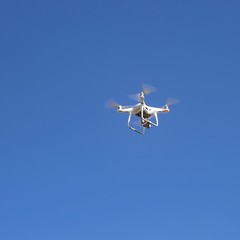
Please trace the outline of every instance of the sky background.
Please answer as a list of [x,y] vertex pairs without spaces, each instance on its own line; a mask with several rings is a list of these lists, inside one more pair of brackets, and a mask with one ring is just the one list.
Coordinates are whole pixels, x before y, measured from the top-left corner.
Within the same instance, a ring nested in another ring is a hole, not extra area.
[[[240,176],[239,129],[240,27],[240,1],[132,1],[85,1],[20,1],[2,0],[0,4],[0,220],[0,240],[50,240],[54,239],[89,240],[143,240],[147,239],[184,240],[240,239]],[[167,96],[181,100],[179,104],[172,106],[170,114],[159,115],[160,126],[149,129],[143,137],[127,128],[127,115],[117,113],[113,110],[104,108],[104,103],[112,97],[122,104],[134,104],[127,95],[140,91],[142,82],[152,85],[159,90],[146,98],[147,105],[162,106]]]

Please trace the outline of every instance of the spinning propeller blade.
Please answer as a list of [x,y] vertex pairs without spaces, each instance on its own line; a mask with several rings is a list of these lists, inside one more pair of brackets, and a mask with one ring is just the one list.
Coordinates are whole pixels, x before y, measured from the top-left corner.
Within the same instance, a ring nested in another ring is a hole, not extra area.
[[167,98],[166,101],[165,105],[169,106],[172,105],[176,104],[180,101],[179,100],[172,98]]
[[136,94],[132,94],[128,95],[129,98],[133,100],[138,102],[141,101],[140,98],[140,93],[134,93]]
[[[142,84],[142,90],[145,95],[147,95],[151,93],[156,91],[156,88],[150,85],[144,84]],[[140,97],[140,93],[137,93],[129,95],[129,98],[135,101],[141,101]]]
[[116,100],[111,99],[109,100],[105,103],[105,107],[108,108],[117,108],[115,109],[119,108],[120,104],[115,101]]
[[105,105],[106,108],[116,108],[117,109],[121,107],[122,108],[129,108],[134,107],[132,105],[124,106],[121,105],[114,100],[112,99],[111,99],[107,101]]
[[154,92],[157,90],[156,88],[150,85],[144,84],[142,84],[142,88],[145,95],[146,93],[146,95]]

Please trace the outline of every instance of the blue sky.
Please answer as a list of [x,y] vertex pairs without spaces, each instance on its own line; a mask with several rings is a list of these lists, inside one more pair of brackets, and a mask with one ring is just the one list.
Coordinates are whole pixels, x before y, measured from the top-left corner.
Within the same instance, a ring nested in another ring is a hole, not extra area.
[[[1,111],[0,126],[0,238],[6,240],[91,239],[118,240],[146,239],[185,240],[239,239],[240,207],[239,119],[240,35],[239,31],[240,17],[240,1],[40,1],[4,1],[0,2],[0,107]],[[149,105],[162,106],[167,96],[179,99],[180,103],[173,106],[169,114],[159,116],[160,126],[147,131],[143,137],[127,129],[127,116],[104,108],[104,103],[111,97],[123,104],[135,103],[126,96],[141,90],[141,83],[153,85],[159,90],[147,97],[146,101]]]

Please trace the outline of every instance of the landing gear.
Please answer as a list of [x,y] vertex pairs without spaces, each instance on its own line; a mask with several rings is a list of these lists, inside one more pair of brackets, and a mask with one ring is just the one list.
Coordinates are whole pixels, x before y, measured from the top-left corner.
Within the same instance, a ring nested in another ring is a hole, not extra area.
[[154,113],[154,114],[156,121],[155,123],[151,121],[146,117],[144,119],[144,112],[143,108],[144,110],[143,106],[141,109],[141,113],[137,114],[136,115],[141,118],[141,122],[142,130],[138,130],[130,125],[132,114],[132,113],[129,114],[128,123],[128,127],[132,130],[138,133],[143,135],[145,131],[145,128],[149,128],[152,126],[150,125],[157,126],[158,126],[158,118],[157,113]]
[[130,112],[128,120],[128,127],[132,130],[138,133],[143,135],[145,131],[145,128],[142,124],[142,131],[140,131],[136,129],[130,125],[132,115]]

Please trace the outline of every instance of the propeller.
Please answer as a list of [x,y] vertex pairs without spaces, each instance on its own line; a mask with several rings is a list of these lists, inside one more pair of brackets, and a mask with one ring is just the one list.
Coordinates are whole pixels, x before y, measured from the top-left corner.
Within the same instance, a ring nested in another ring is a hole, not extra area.
[[[147,95],[156,91],[157,89],[154,87],[150,85],[144,84],[142,84],[142,92],[146,95]],[[136,94],[131,94],[130,93],[129,98],[135,101],[141,101],[140,97],[140,93],[134,93]]]
[[132,105],[124,106],[120,105],[119,103],[112,99],[108,100],[105,104],[105,107],[108,108],[117,108],[115,109],[124,108],[129,108],[134,107]]
[[146,95],[154,92],[158,90],[154,87],[150,85],[146,84],[142,84],[142,88],[145,95],[146,93]]
[[168,106],[176,104],[180,101],[178,100],[173,98],[169,98],[169,96],[166,100],[165,105]]
[[116,100],[111,99],[109,100],[105,103],[105,107],[108,108],[114,108],[118,109],[120,105],[120,104],[115,101]]

